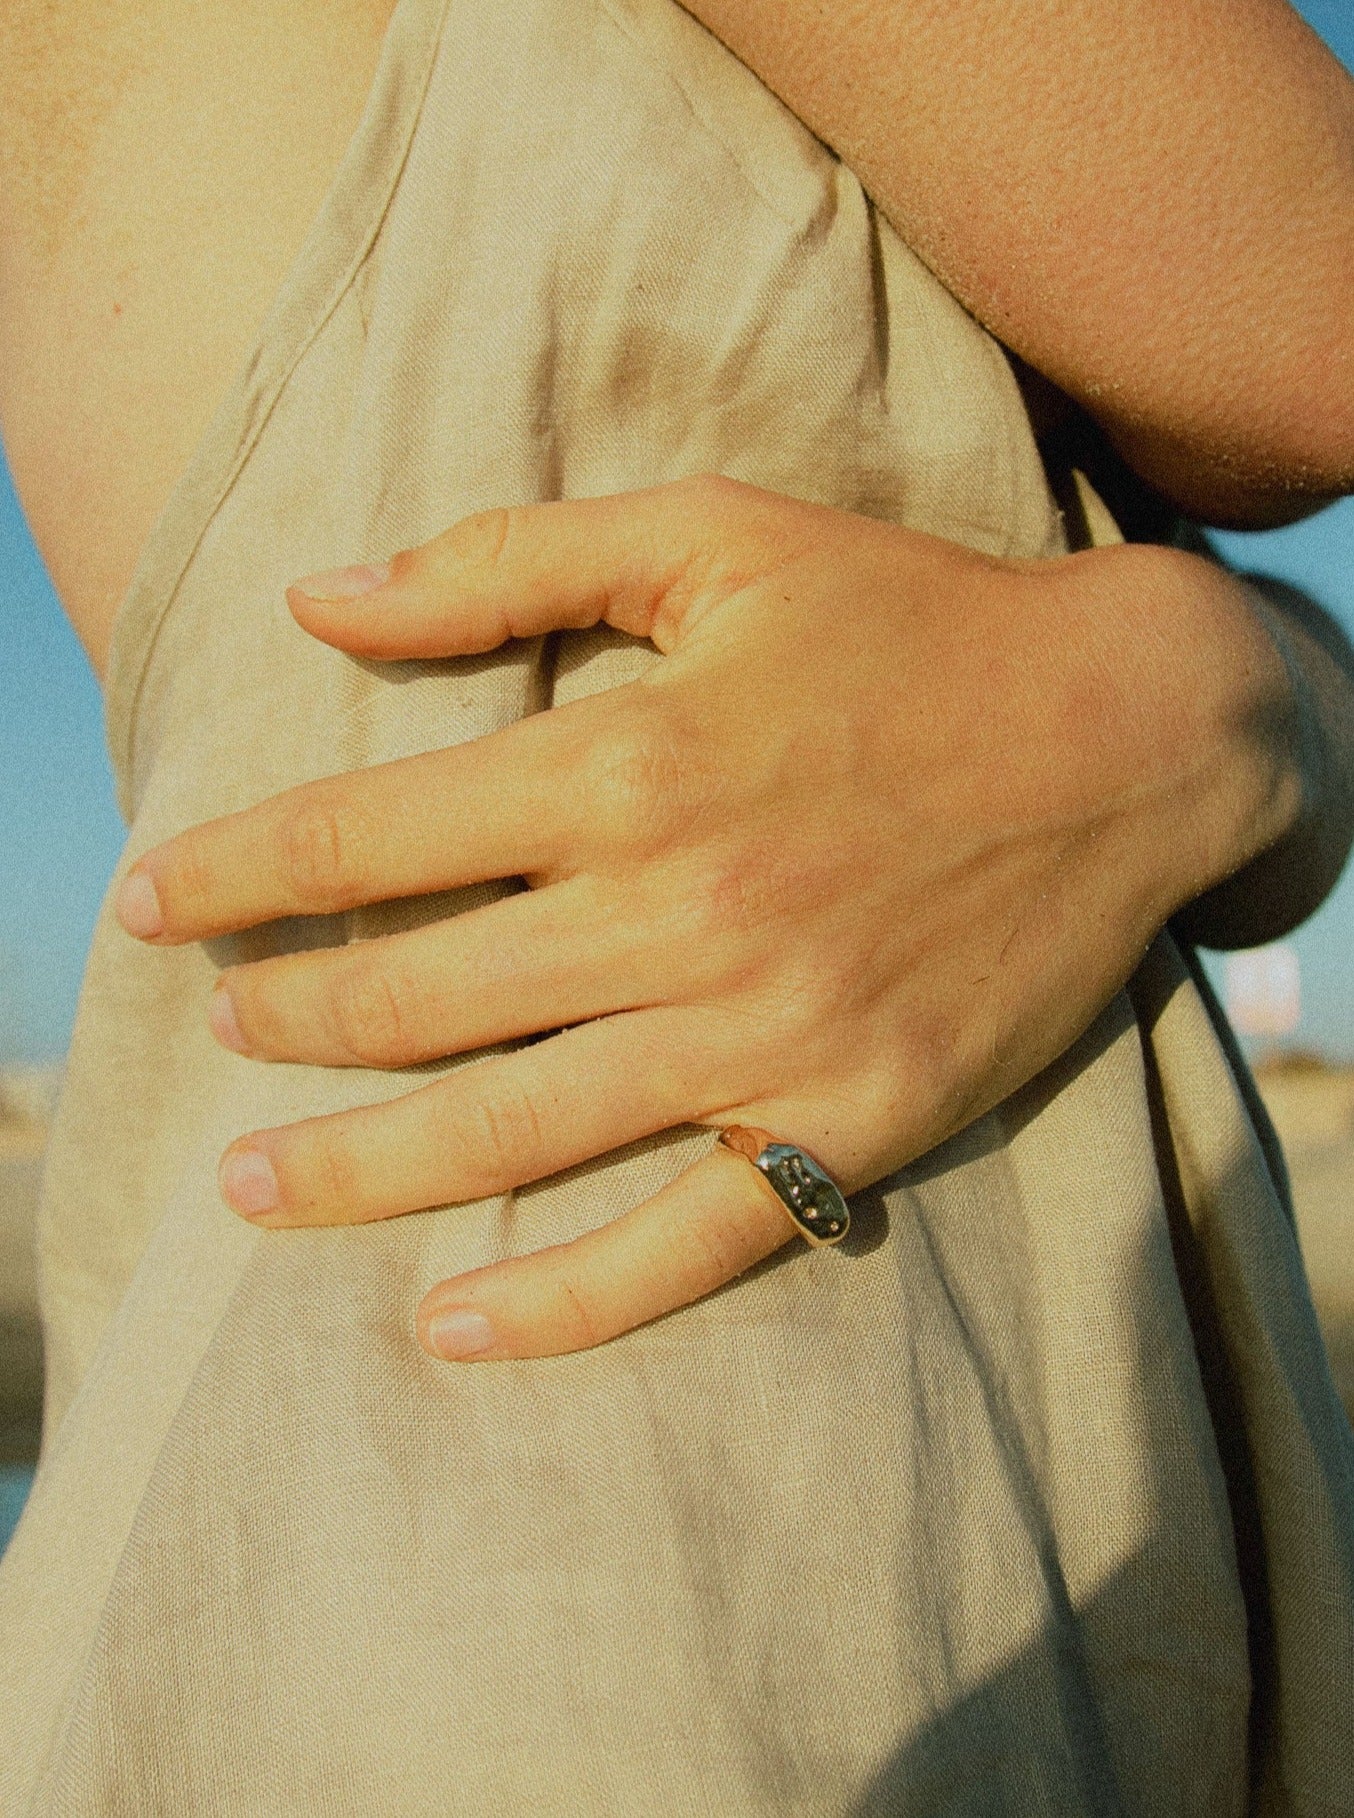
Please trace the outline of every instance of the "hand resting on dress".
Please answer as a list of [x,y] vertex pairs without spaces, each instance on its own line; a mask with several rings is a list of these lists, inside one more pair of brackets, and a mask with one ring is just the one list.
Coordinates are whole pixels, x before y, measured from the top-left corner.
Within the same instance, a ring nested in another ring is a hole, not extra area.
[[[240,966],[222,975],[210,1013],[219,1039],[257,1059],[393,1068],[548,1031],[548,1039],[456,1069],[392,1102],[242,1136],[224,1156],[221,1188],[233,1208],[267,1227],[342,1225],[497,1194],[680,1123],[760,1126],[814,1154],[850,1192],[885,1177],[1006,1097],[1065,1051],[1130,975],[1167,917],[1288,835],[1302,818],[1298,690],[1279,650],[1231,577],[1181,552],[1125,546],[1043,563],[1002,562],[880,522],[704,478],[620,497],[484,512],[382,568],[313,578],[288,596],[310,634],[364,659],[453,656],[600,620],[657,646],[664,659],[638,682],[552,710],[465,745],[321,781],[185,833],[141,858],[126,880],[119,910],[130,933],[165,944],[497,878],[524,877],[530,889],[412,932]],[[718,1148],[645,1205],[576,1242],[476,1271],[434,1288],[419,1312],[420,1338],[436,1355],[496,1358],[557,1353],[598,1343],[714,1289],[792,1238],[791,1223],[744,1159]]]

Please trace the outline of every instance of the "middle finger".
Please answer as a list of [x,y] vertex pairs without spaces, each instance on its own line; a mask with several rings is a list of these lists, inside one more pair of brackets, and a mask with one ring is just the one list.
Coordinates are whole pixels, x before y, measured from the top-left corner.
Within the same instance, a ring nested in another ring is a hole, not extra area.
[[662,952],[662,996],[674,991],[676,942],[664,937],[662,903],[653,914],[637,914],[634,887],[583,875],[533,892],[522,893],[428,926],[339,948],[285,955],[227,971],[217,985],[210,1014],[213,1031],[226,1046],[257,1058],[333,1066],[402,1067],[646,1005],[656,995],[657,953]]

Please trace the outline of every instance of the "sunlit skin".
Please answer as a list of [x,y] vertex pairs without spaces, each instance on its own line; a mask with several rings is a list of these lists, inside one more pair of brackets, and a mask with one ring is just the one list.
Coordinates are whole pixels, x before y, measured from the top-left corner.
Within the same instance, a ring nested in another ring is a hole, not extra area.
[[[537,716],[475,742],[305,787],[183,835],[141,858],[122,888],[123,923],[141,937],[171,943],[491,878],[524,876],[531,890],[410,933],[240,966],[223,974],[209,1013],[219,1040],[251,1057],[335,1066],[402,1066],[545,1030],[564,1033],[459,1070],[392,1102],[242,1137],[224,1157],[221,1187],[235,1209],[269,1227],[351,1224],[506,1191],[674,1124],[755,1125],[805,1147],[851,1191],[885,1176],[1008,1095],[1062,1053],[1124,982],[1167,917],[1284,840],[1300,847],[1307,794],[1300,709],[1289,672],[1236,582],[1192,556],[1123,547],[1041,564],[1000,563],[916,534],[716,478],[615,498],[484,514],[380,568],[314,578],[289,593],[293,614],[311,635],[366,659],[457,656],[600,620],[656,644],[664,659],[643,681]],[[503,1358],[595,1344],[713,1289],[793,1237],[791,1222],[748,1162],[719,1149],[646,1204],[580,1241],[443,1282],[423,1302],[419,1334],[438,1354]]]
[[[308,632],[371,659],[486,649],[524,631],[609,618],[665,651],[651,680],[456,750],[334,781],[148,854],[132,875],[128,928],[181,941],[276,914],[429,890],[464,877],[525,875],[536,888],[423,934],[231,972],[209,1012],[219,1036],[257,1056],[388,1065],[569,1024],[568,1033],[465,1069],[390,1106],[237,1142],[222,1176],[239,1205],[278,1183],[277,1224],[381,1217],[501,1189],[674,1122],[749,1122],[799,1141],[854,1187],[881,1176],[1029,1078],[1074,1039],[1181,905],[1193,932],[1266,939],[1314,908],[1340,867],[1354,823],[1354,714],[1346,651],[1283,600],[1266,607],[1206,563],[1163,551],[1109,551],[1024,570],[874,523],[705,482],[658,494],[494,516],[398,558],[388,588],[342,599],[290,596]],[[688,0],[859,171],[883,210],[971,310],[1099,423],[1141,472],[1186,509],[1223,522],[1264,523],[1300,515],[1353,480],[1354,109],[1351,84],[1280,0],[1048,0],[1039,7],[910,0]],[[22,501],[67,610],[98,671],[138,553],[284,277],[361,111],[392,1],[5,0],[0,6],[0,424]],[[591,1344],[711,1289],[788,1238],[789,1222],[745,1160],[720,1150],[653,1202],[579,1244],[443,1285],[422,1311],[461,1310],[461,1355],[525,1355]],[[815,690],[815,742],[784,709],[808,676]]]
[[847,160],[906,238],[983,323],[1096,417],[1138,471],[1201,520],[1245,525],[1278,522],[1354,486],[1354,203],[1354,84],[1286,0],[1042,0],[1038,5],[976,0],[689,0],[685,2]]
[[[886,214],[982,321],[1098,419],[1153,482],[1201,519],[1256,524],[1291,518],[1354,482],[1354,364],[1347,307],[1354,280],[1354,85],[1283,0],[1042,0],[1039,6],[972,0],[688,0],[688,9],[731,44],[861,174]],[[20,497],[61,598],[100,674],[115,612],[153,523],[242,361],[327,189],[362,107],[394,0],[96,0],[0,0],[0,426]]]

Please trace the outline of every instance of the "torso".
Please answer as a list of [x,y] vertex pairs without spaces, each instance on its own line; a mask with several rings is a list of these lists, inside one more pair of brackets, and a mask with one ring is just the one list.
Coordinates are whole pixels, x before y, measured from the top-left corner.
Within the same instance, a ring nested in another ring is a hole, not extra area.
[[[395,0],[237,0],[233,6],[204,8],[186,0],[101,0],[97,9],[64,0],[0,0],[0,434],[24,509],[59,594],[98,673],[103,674],[113,618],[153,525],[242,359],[315,214],[362,109]],[[1025,370],[1020,374],[1040,432],[1067,401]]]
[[[1165,942],[1139,985],[1142,1023],[1122,998],[1048,1076],[860,1205],[868,1240],[826,1273],[807,1247],[669,1319],[572,1358],[448,1372],[416,1347],[409,1312],[433,1281],[577,1235],[662,1187],[711,1136],[671,1131],[521,1193],[346,1231],[264,1234],[221,1208],[216,1160],[239,1132],[372,1103],[427,1083],[424,1074],[256,1065],[214,1042],[204,1013],[220,964],[342,935],[359,940],[484,904],[493,887],[355,911],[341,928],[278,923],[247,942],[148,948],[101,919],[48,1160],[41,1231],[49,1446],[0,1575],[0,1808],[31,1813],[442,1810],[483,1818],[533,1811],[766,1814],[894,1808],[1089,1814],[1124,1796],[1182,1810],[1241,1811],[1249,1784],[1303,1785],[1338,1806],[1326,1737],[1348,1732],[1350,1601],[1331,1508],[1347,1460],[1296,1253],[1203,1007]],[[451,663],[359,664],[305,636],[284,608],[295,575],[411,545],[488,504],[615,492],[709,468],[1029,560],[1063,546],[1025,414],[1000,351],[871,212],[852,178],[667,0],[401,0],[365,121],[263,335],[153,536],[114,638],[108,726],[135,856],[184,827],[316,776],[451,744],[638,676],[653,656],[633,640],[584,631]],[[1249,1630],[1212,1405],[1245,1410],[1238,1498],[1261,1617]],[[1177,1280],[1157,1155],[1170,1158],[1189,1272]],[[1205,1305],[1219,1404],[1207,1401],[1185,1295]]]
[[203,7],[190,0],[104,0],[97,8],[60,0],[3,0],[0,10],[0,430],[22,504],[58,591],[97,670],[103,667],[114,615],[148,534],[239,365],[313,218],[362,109],[394,0],[238,0],[230,7]]

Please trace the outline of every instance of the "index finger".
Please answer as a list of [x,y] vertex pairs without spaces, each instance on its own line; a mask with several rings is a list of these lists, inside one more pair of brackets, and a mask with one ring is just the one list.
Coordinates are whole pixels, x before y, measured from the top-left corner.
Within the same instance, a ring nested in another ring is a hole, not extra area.
[[140,939],[172,944],[208,938],[286,916],[332,914],[362,905],[500,878],[551,872],[568,846],[572,820],[565,783],[579,744],[573,734],[583,717],[571,706],[540,714],[465,744],[301,785],[246,810],[198,825],[140,857],[122,884],[115,909],[125,930]]

